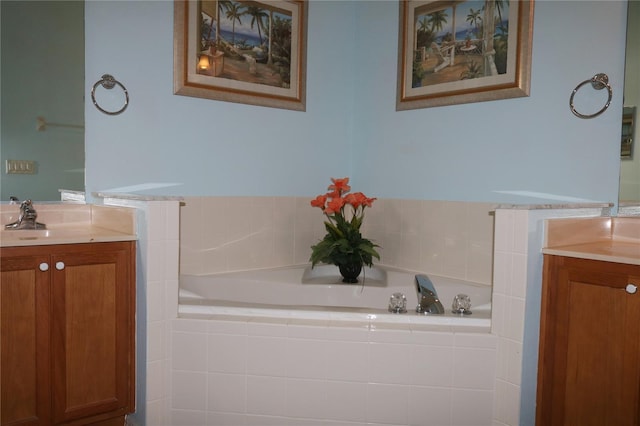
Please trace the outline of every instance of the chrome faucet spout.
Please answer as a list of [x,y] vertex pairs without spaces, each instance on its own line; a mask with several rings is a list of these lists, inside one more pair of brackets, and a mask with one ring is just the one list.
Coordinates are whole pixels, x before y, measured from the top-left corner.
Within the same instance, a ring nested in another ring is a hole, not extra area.
[[444,308],[438,297],[437,292],[434,285],[426,275],[416,275],[415,278],[416,288],[418,300],[418,304],[415,312],[427,315],[430,314],[444,314],[445,312]]
[[19,215],[18,220],[12,223],[5,225],[5,229],[10,230],[23,230],[46,229],[46,225],[42,223],[36,222],[37,216],[37,212],[33,205],[32,200],[24,200],[20,205],[20,211]]

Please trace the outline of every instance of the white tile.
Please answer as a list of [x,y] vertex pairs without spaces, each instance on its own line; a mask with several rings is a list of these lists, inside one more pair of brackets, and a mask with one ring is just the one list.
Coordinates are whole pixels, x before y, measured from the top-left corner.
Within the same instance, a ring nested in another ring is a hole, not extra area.
[[147,322],[158,321],[165,319],[165,294],[164,281],[148,281],[147,284],[146,298]]
[[327,330],[327,338],[330,340],[352,342],[367,342],[369,339],[369,330],[368,326],[355,327],[352,325],[347,325],[346,323],[337,321],[330,321]]
[[512,265],[509,294],[512,296],[524,299],[526,296],[527,272],[527,256],[524,254],[512,253]]
[[222,334],[243,335],[247,335],[247,323],[240,321],[208,320],[206,323],[208,327],[208,332],[212,334]]
[[528,210],[514,210],[514,228],[513,251],[514,253],[527,254],[528,250],[528,237],[529,233],[528,224]]
[[452,347],[454,344],[454,334],[445,332],[417,331],[411,331],[411,342],[417,344],[433,346],[445,346]]
[[507,346],[509,340],[502,337],[498,339],[498,347],[496,355],[496,379],[507,380],[508,370],[508,359],[509,359],[507,351],[508,351]]
[[280,416],[284,415],[285,409],[286,380],[287,379],[278,377],[252,376],[247,376],[247,413],[254,414],[276,416]]
[[247,347],[246,336],[240,335],[213,334],[208,336],[208,354],[207,367],[209,372],[238,373],[245,373],[247,360]]
[[321,419],[325,418],[328,410],[326,399],[327,392],[324,381],[320,380],[292,379],[288,379],[286,385],[286,393],[285,414],[290,417],[301,418],[310,418]]
[[[370,320],[371,327],[368,340],[372,343],[385,343],[408,344],[412,343],[412,338],[411,333],[406,330],[389,329],[380,327],[376,324],[376,320]],[[408,305],[408,309],[413,308]]]
[[514,232],[514,210],[497,209],[495,215],[495,227],[494,250],[506,252],[510,253],[513,252]]
[[495,335],[487,333],[455,333],[455,346],[458,347],[481,348],[486,349],[497,349],[497,338]]
[[165,279],[165,241],[149,241],[147,245],[146,269],[146,277],[148,281],[161,281]]
[[367,385],[367,392],[366,413],[367,421],[374,423],[385,423],[397,425],[403,425],[408,423],[408,415],[407,410],[408,402],[409,386],[401,385],[371,384]]
[[163,279],[168,280],[179,280],[179,244],[177,240],[172,241],[165,241],[164,248],[164,268]]
[[457,388],[481,389],[488,390],[493,389],[495,376],[496,360],[496,351],[480,349],[462,348],[456,348],[454,354],[454,380],[453,385]]
[[177,409],[171,409],[171,425],[190,426],[201,426],[205,425],[206,419],[206,412],[204,411],[189,410]]
[[247,342],[247,374],[262,375],[284,377],[286,374],[287,365],[286,346],[286,339],[254,336],[249,336]]
[[492,333],[503,337],[506,333],[508,308],[507,303],[507,296],[500,294],[494,292],[492,298],[492,305],[491,309],[492,321],[491,320]]
[[286,358],[286,377],[294,378],[324,379],[327,375],[327,355],[329,348],[327,341],[295,339],[288,339],[287,343]]
[[524,325],[524,319],[525,309],[524,300],[513,297],[507,299],[507,318],[508,318],[505,329],[505,336],[516,341],[521,342],[523,341]]
[[165,351],[166,327],[164,321],[156,321],[147,323],[147,362],[161,360],[165,358]]
[[[452,411],[452,426],[491,426],[493,414],[493,397],[494,393],[490,391],[474,390],[458,389],[454,389],[453,393],[454,405]],[[517,425],[517,423],[512,424]]]
[[148,208],[146,212],[146,218],[148,235],[150,240],[166,240],[166,211],[160,203],[147,203]]
[[168,320],[177,318],[178,303],[179,289],[179,280],[165,280],[164,283],[165,292],[164,295],[165,299],[164,314],[164,318]]
[[497,380],[496,383],[496,389],[494,401],[495,419],[503,423],[509,425],[515,425],[519,424],[520,410],[520,387],[508,383],[503,381]]
[[494,294],[508,295],[512,276],[512,254],[504,252],[498,251],[494,253],[493,264],[494,262],[493,272],[493,290]]
[[190,410],[200,410],[204,411],[206,408],[207,382],[206,373],[201,373],[185,371],[174,371],[172,375],[172,408]]
[[172,362],[174,370],[183,370],[204,372],[207,371],[207,342],[206,335],[198,333],[182,333],[174,332],[172,335],[173,341]]
[[369,347],[369,381],[377,383],[402,384],[410,384],[412,381],[412,375],[416,366],[411,364],[411,354],[410,346],[405,345],[378,343],[372,343]]
[[504,347],[506,358],[507,367],[506,376],[506,380],[512,384],[519,385],[521,384],[522,372],[522,342],[517,342],[507,339],[502,339],[504,342]]
[[246,415],[244,414],[221,412],[207,412],[206,417],[207,425],[241,426],[246,426]]
[[244,413],[246,408],[246,397],[247,393],[246,384],[246,377],[242,375],[211,373],[207,375],[208,384],[207,411],[222,411],[229,412]]
[[361,422],[366,420],[365,411],[366,407],[367,383],[360,383],[336,381],[328,381],[325,385],[327,395],[326,398],[328,408],[326,415],[327,419],[348,421],[351,422]]
[[253,336],[278,337],[287,337],[288,333],[286,322],[279,322],[275,320],[271,320],[269,323],[267,320],[255,320],[247,323],[247,331],[248,335]]
[[412,352],[412,357],[409,363],[411,372],[412,384],[423,386],[446,387],[450,387],[453,383],[453,348],[440,346],[414,346]]
[[338,343],[334,343],[327,352],[327,378],[338,380],[364,382],[368,381],[369,365],[368,343],[358,342],[354,343],[348,342],[342,342]]
[[172,240],[176,241],[179,240],[180,234],[180,202],[177,201],[173,202],[168,202],[166,206],[166,236],[167,240]]
[[178,318],[171,321],[171,330],[174,332],[183,332],[200,333],[204,334],[207,332],[208,322],[207,320],[193,319]]
[[436,388],[419,386],[415,386],[410,388],[408,407],[408,424],[412,426],[418,426],[431,425],[446,426],[451,425],[452,393],[451,389]]
[[166,426],[167,415],[166,411],[165,402],[160,400],[155,401],[148,401],[145,407],[146,409],[145,413],[146,415],[146,424],[150,425],[159,426]]
[[161,400],[163,397],[164,378],[163,363],[162,361],[155,361],[153,362],[148,362],[146,366],[146,397],[147,401],[154,401]]

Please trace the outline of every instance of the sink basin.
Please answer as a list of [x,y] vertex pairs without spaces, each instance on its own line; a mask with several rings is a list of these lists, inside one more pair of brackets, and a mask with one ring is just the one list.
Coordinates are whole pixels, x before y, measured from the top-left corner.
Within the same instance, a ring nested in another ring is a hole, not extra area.
[[0,236],[4,239],[14,239],[23,240],[25,239],[30,240],[50,237],[52,234],[52,230],[46,229],[39,229],[37,230],[4,230],[0,232]]
[[77,229],[72,228],[66,229],[47,229],[25,230],[0,230],[0,246],[26,245],[35,245],[52,244],[70,242],[75,242],[80,236],[89,236],[90,233],[86,227]]

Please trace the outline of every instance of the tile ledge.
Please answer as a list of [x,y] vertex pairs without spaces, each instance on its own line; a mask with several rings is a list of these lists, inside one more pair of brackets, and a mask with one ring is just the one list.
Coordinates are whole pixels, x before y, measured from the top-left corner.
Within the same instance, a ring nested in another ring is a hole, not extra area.
[[601,208],[605,211],[613,207],[614,203],[564,203],[562,204],[499,204],[494,206],[494,209],[531,210],[539,210],[562,209],[572,209],[595,208]]
[[94,197],[104,199],[120,199],[124,200],[145,201],[183,201],[185,197],[179,196],[170,196],[148,195],[125,193],[110,193],[99,192],[95,193],[91,193]]

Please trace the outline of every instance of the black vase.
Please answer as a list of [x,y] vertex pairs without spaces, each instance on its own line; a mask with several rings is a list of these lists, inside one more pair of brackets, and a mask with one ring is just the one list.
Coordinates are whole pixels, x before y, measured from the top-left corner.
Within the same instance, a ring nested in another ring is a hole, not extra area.
[[338,265],[341,274],[343,278],[342,283],[358,283],[358,276],[360,275],[362,268],[362,263],[350,263],[348,264],[342,264]]

